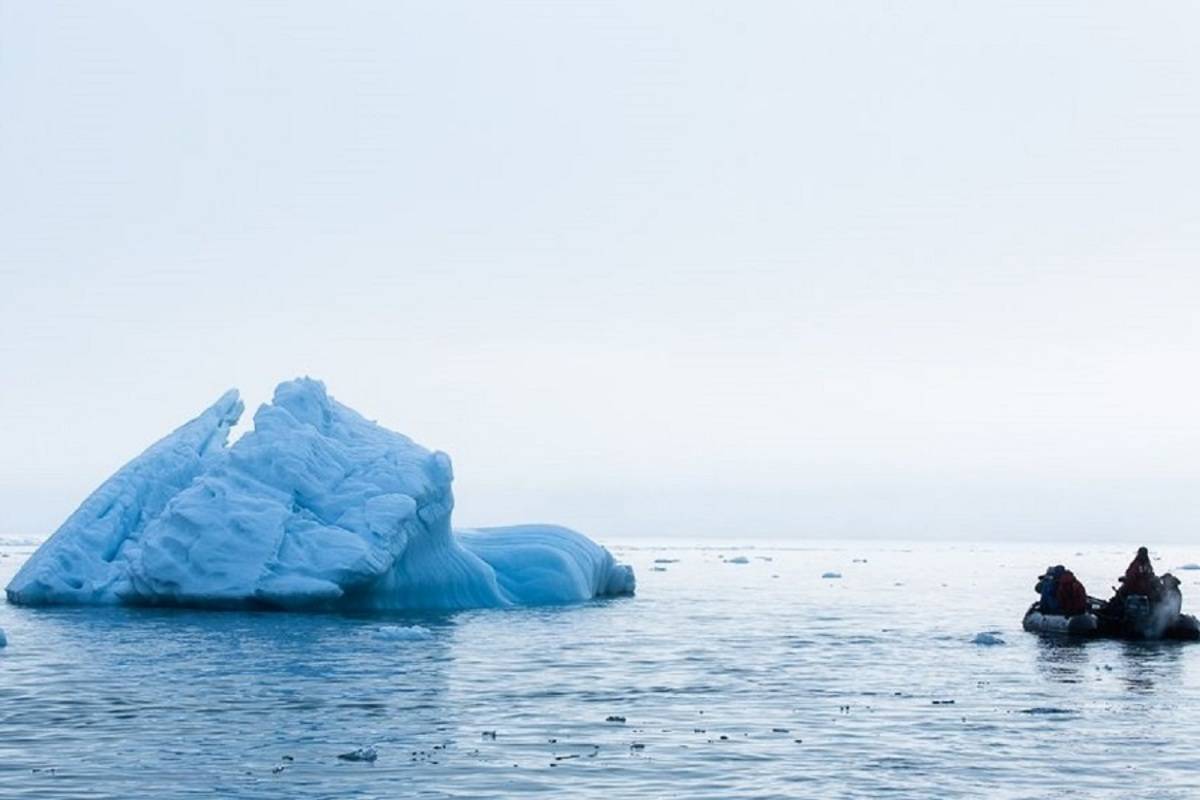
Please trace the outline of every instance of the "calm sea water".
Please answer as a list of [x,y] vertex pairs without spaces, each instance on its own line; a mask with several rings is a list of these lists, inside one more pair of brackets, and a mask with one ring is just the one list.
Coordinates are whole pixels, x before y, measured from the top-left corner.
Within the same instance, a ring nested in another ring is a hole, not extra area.
[[[395,617],[98,609],[36,610],[0,605],[0,623],[10,642],[0,650],[0,798],[397,798],[486,798],[533,794],[586,798],[961,797],[1125,796],[1151,791],[1159,798],[1200,797],[1200,645],[1054,641],[1021,632],[1020,621],[1040,569],[1060,560],[1074,568],[1093,594],[1103,594],[1131,556],[1132,548],[847,543],[801,547],[613,546],[639,573],[638,597],[574,607]],[[0,544],[0,582],[5,583],[33,547]],[[383,639],[381,628],[414,623],[431,629],[424,641]],[[1162,550],[1159,572],[1200,559],[1200,549]],[[1200,572],[1183,571],[1185,604],[1200,607]],[[337,756],[368,744],[378,751],[374,763],[341,761]],[[1005,643],[986,647],[972,639],[990,630]]]

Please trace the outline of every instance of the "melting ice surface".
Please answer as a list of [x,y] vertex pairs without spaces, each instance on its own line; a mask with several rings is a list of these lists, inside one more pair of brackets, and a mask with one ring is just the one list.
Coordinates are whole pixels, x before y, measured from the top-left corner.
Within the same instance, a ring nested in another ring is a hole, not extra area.
[[253,430],[229,446],[228,435],[244,409],[236,391],[230,391],[200,415],[149,448],[102,484],[18,572],[6,589],[9,601],[20,604],[136,604],[360,610],[449,609],[564,603],[634,592],[632,568],[617,563],[606,549],[573,530],[546,525],[452,531],[451,459],[369,421],[330,397],[321,382],[306,378],[280,384],[271,403],[258,408]]

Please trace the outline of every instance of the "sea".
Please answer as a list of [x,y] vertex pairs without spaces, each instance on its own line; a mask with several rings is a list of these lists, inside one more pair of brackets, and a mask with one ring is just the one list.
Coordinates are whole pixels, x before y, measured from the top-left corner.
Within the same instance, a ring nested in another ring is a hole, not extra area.
[[[506,798],[532,796],[586,798],[894,798],[1200,798],[1200,644],[1076,641],[1024,632],[1020,625],[1038,575],[1050,564],[1065,563],[1094,595],[1107,597],[1137,545],[981,543],[631,541],[607,543],[638,574],[637,596],[569,606],[406,615],[365,615],[95,608],[32,609],[0,604],[7,646],[0,648],[0,798]],[[1200,593],[1200,547],[1153,547],[1157,572],[1172,571],[1183,580],[1185,612]],[[0,584],[7,581],[36,546],[31,540],[0,539]]]

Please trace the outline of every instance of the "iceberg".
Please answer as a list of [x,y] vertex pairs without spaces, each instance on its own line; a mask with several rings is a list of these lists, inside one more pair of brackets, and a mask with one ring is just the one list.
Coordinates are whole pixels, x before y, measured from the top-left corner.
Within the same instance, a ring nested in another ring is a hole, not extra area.
[[547,524],[455,531],[451,526],[453,473],[450,458],[368,420],[330,397],[321,381],[305,378],[279,384],[271,401],[254,414],[254,428],[230,445],[227,438],[244,410],[236,390],[229,391],[204,412],[146,450],[102,484],[27,561],[5,589],[10,602],[18,604],[112,604],[331,610],[453,609],[567,603],[634,593],[635,581],[631,567],[617,563],[608,550],[575,531]]

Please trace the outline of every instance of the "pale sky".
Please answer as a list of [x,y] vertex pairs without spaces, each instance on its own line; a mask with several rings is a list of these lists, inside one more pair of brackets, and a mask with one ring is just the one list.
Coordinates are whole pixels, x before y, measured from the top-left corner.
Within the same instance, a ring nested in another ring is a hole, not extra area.
[[0,0],[0,533],[45,536],[115,468],[236,385],[252,411],[278,381],[305,374],[323,379],[337,399],[455,459],[458,524],[558,521],[595,536],[1086,538],[1194,541],[1200,525],[1200,423],[1197,419],[1200,284],[1200,6],[1194,3],[702,2],[57,2]]

